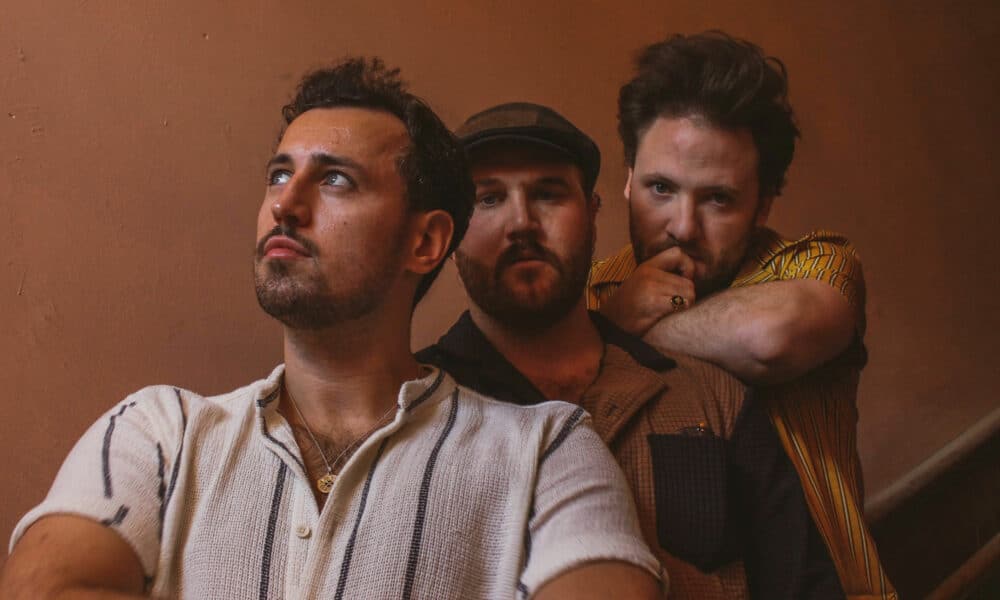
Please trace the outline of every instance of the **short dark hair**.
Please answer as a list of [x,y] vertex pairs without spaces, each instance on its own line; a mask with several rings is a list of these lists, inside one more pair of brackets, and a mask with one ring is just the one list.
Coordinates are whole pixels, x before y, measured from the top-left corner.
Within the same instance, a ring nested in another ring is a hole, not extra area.
[[[409,146],[398,162],[398,170],[406,185],[407,200],[412,210],[427,211],[441,208],[450,214],[454,222],[454,232],[447,254],[453,252],[465,234],[474,204],[475,189],[468,172],[463,148],[448,128],[424,101],[410,93],[397,68],[389,69],[380,58],[350,57],[331,67],[314,71],[302,78],[292,101],[281,109],[287,126],[300,115],[315,108],[358,107],[385,111],[399,118],[405,126],[410,140]],[[416,289],[414,305],[424,296],[445,264],[443,259],[438,266],[422,278]]]
[[704,118],[714,126],[730,130],[747,128],[751,132],[758,154],[758,179],[761,196],[779,195],[785,182],[785,173],[793,158],[796,138],[800,136],[788,98],[788,79],[784,64],[777,58],[765,55],[759,46],[718,31],[712,31],[690,36],[678,35],[647,47],[637,55],[635,77],[622,87],[619,94],[618,129],[624,146],[626,165],[634,166],[639,138],[658,117],[674,118],[692,116]]

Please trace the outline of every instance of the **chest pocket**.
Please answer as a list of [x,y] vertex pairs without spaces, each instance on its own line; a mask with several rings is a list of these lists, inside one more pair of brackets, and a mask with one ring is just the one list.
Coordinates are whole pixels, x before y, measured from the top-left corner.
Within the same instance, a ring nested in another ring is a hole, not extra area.
[[737,527],[738,521],[734,499],[736,484],[728,466],[726,441],[713,435],[650,434],[648,440],[652,461],[658,542],[664,550],[707,573],[737,558],[739,554]]

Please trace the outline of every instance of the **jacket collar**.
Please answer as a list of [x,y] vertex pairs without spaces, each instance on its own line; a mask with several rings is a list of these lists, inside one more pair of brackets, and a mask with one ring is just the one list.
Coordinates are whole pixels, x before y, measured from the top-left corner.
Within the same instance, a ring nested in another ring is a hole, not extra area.
[[[418,359],[438,365],[452,375],[458,383],[496,399],[522,405],[538,404],[548,399],[498,351],[473,321],[467,310],[436,344],[417,353]],[[619,348],[623,356],[629,357],[645,369],[632,370],[661,372],[674,368],[676,363],[641,340],[626,333],[598,313],[590,312],[590,316],[605,344]],[[621,359],[616,358],[612,364],[617,364]],[[602,362],[602,374],[606,365]],[[606,348],[605,356],[610,355]]]

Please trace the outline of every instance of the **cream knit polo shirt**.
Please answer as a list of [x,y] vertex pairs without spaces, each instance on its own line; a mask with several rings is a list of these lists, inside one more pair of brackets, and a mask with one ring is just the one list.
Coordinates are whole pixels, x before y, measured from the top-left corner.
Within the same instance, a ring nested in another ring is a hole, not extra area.
[[624,560],[659,575],[659,566],[642,541],[631,495],[615,461],[578,407],[560,401],[525,407],[494,401],[460,386],[438,369],[401,387],[395,419],[368,438],[344,466],[322,510],[318,510],[292,431],[277,409],[283,367],[277,367],[268,378],[222,396],[206,397],[168,386],[149,387],[130,396],[94,424],[71,451],[45,500],[22,519],[12,534],[11,548],[33,521],[55,513],[83,515],[116,530],[137,553],[154,597],[207,599],[392,598],[467,599],[526,598],[547,581],[573,567],[592,560]]

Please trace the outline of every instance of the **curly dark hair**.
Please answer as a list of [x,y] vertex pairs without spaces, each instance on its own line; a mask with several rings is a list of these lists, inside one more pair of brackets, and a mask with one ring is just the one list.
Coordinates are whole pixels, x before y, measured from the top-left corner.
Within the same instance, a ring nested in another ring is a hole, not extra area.
[[710,31],[692,36],[675,35],[664,41],[648,46],[639,53],[636,62],[636,75],[619,92],[618,130],[624,146],[626,165],[634,166],[639,139],[658,117],[674,118],[688,116],[700,117],[717,127],[732,130],[747,128],[751,132],[758,154],[758,179],[761,196],[779,195],[785,182],[785,173],[793,158],[796,140],[800,136],[788,98],[788,80],[785,66],[779,59],[765,55],[758,46],[720,31]]
[[[406,185],[407,200],[412,210],[423,211],[442,209],[450,214],[454,222],[454,233],[446,254],[451,254],[461,241],[467,229],[474,203],[475,189],[468,172],[463,148],[448,128],[424,101],[410,93],[397,68],[388,69],[380,58],[350,57],[332,67],[314,71],[304,76],[292,101],[281,109],[287,126],[300,115],[314,108],[359,107],[385,111],[399,118],[405,126],[410,140],[409,147],[398,161],[397,168]],[[443,259],[438,266],[422,278],[416,290],[414,305],[424,296],[445,264]]]

